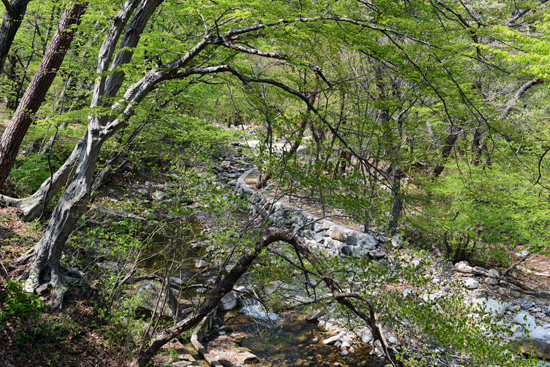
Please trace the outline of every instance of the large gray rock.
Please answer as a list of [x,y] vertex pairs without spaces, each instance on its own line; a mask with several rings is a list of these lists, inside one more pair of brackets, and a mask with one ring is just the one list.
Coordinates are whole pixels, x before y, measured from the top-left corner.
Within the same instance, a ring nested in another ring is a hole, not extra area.
[[374,250],[376,249],[378,245],[378,241],[376,240],[374,236],[369,235],[365,235],[364,237],[360,239],[358,243],[359,245],[367,250]]
[[517,336],[512,342],[512,346],[517,347],[524,353],[529,353],[534,352],[535,355],[546,359],[550,359],[550,336],[545,329],[539,326],[540,327],[535,327],[532,331],[528,333],[524,332],[519,338]]
[[473,278],[469,278],[464,281],[464,286],[468,289],[476,289],[479,287],[479,283],[474,279]]
[[469,264],[467,261],[462,261],[456,264],[455,263],[455,268],[462,271],[471,272],[473,269]]
[[[156,309],[159,314],[166,317],[172,317],[172,313],[168,305],[168,301],[165,298],[165,292],[163,292],[161,284],[155,281],[146,280],[136,284],[137,292],[137,300],[136,310],[141,311],[152,312]],[[157,303],[164,306],[158,308]]]
[[236,295],[232,292],[230,292],[225,295],[225,296],[221,298],[220,303],[220,307],[222,311],[227,311],[235,309],[238,307],[238,299]]
[[348,236],[347,231],[346,231],[342,228],[338,226],[333,226],[331,231],[330,236],[333,240],[336,240],[341,242],[345,242]]
[[481,298],[483,299],[474,299],[472,302],[477,309],[486,313],[492,315],[499,317],[502,317],[507,307],[507,303],[498,301],[493,299],[487,299]]
[[512,323],[520,325],[531,332],[537,327],[534,318],[532,317],[527,313],[523,312],[519,312],[516,316],[512,321]]
[[361,337],[362,342],[366,344],[370,343],[373,339],[372,335],[368,333],[363,333]]

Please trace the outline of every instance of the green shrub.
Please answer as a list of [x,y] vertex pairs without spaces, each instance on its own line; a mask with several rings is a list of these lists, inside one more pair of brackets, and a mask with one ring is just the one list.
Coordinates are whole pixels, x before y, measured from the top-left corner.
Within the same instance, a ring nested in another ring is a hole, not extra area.
[[[50,177],[50,168],[49,168],[47,155],[43,154],[37,154],[33,153],[23,161],[17,164],[15,168],[10,173],[10,178],[16,182],[17,188],[20,191],[28,193],[32,193],[36,191],[44,181]],[[55,153],[51,159],[52,169],[54,173],[61,165],[57,156]]]
[[8,280],[6,286],[5,292],[0,297],[0,321],[4,322],[13,317],[17,317],[25,319],[33,316],[43,309],[44,303],[39,297],[38,295],[32,293],[28,293],[24,291],[21,283],[13,280]]

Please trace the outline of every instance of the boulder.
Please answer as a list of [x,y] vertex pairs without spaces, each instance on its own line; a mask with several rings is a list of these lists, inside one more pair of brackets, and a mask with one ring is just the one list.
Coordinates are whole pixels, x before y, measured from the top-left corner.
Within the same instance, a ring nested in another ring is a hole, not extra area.
[[435,303],[441,298],[441,294],[437,293],[432,293],[434,294],[427,294],[421,297],[427,303],[431,304]]
[[469,264],[467,261],[462,261],[456,264],[455,263],[455,268],[459,270],[461,270],[467,272],[471,272],[473,269]]
[[527,313],[523,312],[519,312],[516,316],[512,321],[512,323],[523,326],[523,327],[531,332],[536,329],[536,323],[533,317],[532,317]]
[[158,190],[153,193],[152,198],[155,201],[160,201],[165,199],[166,198],[166,194],[163,192]]
[[163,316],[172,318],[172,313],[164,296],[165,292],[162,292],[162,287],[160,283],[155,281],[146,280],[136,284],[138,302],[136,306],[136,311],[149,313],[154,311],[158,303],[164,306],[156,310]]
[[501,317],[503,316],[507,306],[507,303],[498,301],[493,299],[485,299],[474,299],[472,302],[479,310],[497,317]]
[[345,230],[342,228],[338,226],[334,226],[331,228],[330,237],[334,240],[336,240],[341,242],[345,242],[348,236]]
[[367,333],[363,333],[361,337],[362,342],[366,344],[370,343],[371,342],[373,338],[371,334]]
[[471,289],[476,289],[479,287],[479,283],[474,279],[472,278],[468,278],[468,279],[464,281],[464,286],[468,289],[473,290]]
[[542,358],[550,359],[550,336],[543,327],[535,327],[527,337],[527,333],[518,332],[519,336],[512,342],[512,346],[517,347],[524,353],[529,353],[534,352],[534,354]]
[[220,303],[220,309],[223,311],[227,311],[235,309],[238,307],[238,299],[236,295],[232,292],[228,292],[225,296],[221,298]]
[[359,243],[358,241],[359,246],[368,250],[374,250],[377,248],[378,242],[375,238],[374,236],[369,235],[365,235],[363,238],[359,239]]

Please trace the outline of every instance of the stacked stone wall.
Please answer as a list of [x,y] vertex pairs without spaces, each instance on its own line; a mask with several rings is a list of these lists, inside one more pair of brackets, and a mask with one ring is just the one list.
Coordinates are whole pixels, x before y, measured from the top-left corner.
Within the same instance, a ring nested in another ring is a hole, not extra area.
[[271,196],[259,192],[250,187],[245,181],[246,177],[255,169],[251,169],[240,176],[236,184],[235,191],[248,202],[250,214],[259,215],[273,225],[278,227],[285,228],[307,243],[312,250],[319,250],[332,256],[345,255],[363,255],[378,258],[384,255],[380,247],[386,242],[386,238],[380,234],[360,232],[338,224],[326,219],[322,219],[297,207],[274,200]]

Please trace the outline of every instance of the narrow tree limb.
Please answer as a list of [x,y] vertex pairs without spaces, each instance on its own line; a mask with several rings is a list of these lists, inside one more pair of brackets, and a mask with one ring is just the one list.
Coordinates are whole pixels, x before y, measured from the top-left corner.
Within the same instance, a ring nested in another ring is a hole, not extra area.
[[509,102],[507,106],[502,113],[503,118],[504,117],[508,115],[508,114],[517,102],[521,96],[527,92],[531,87],[535,85],[544,83],[546,81],[543,79],[536,78],[527,82],[520,87],[516,92],[513,97]]
[[518,261],[512,265],[503,272],[503,276],[508,276],[508,274],[520,264],[526,260],[531,254],[531,252],[529,252]]

